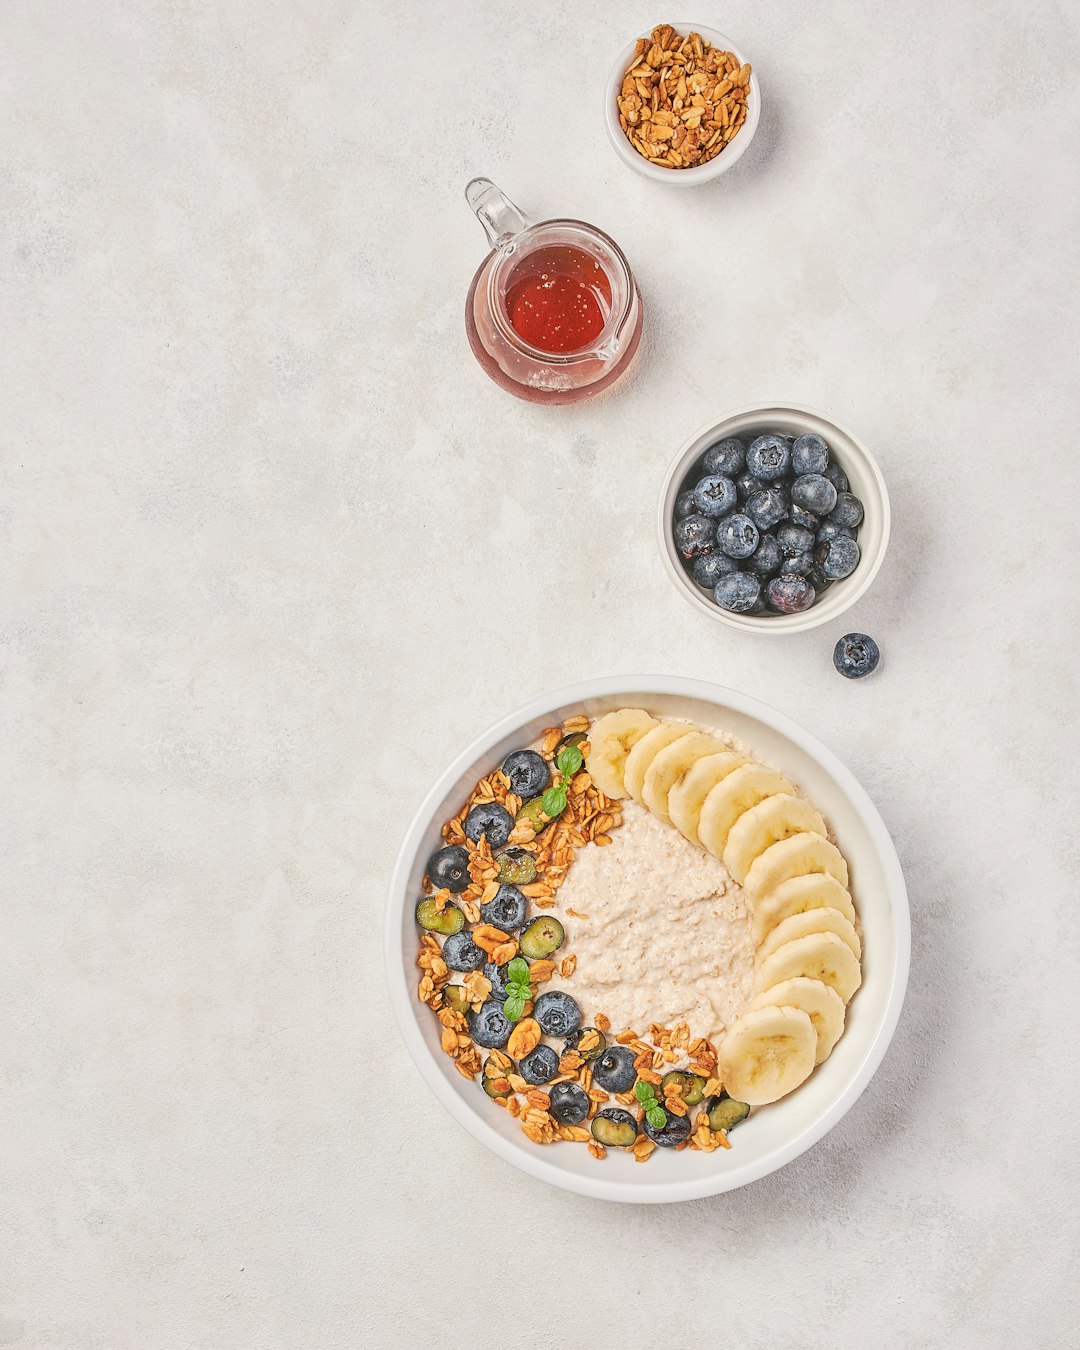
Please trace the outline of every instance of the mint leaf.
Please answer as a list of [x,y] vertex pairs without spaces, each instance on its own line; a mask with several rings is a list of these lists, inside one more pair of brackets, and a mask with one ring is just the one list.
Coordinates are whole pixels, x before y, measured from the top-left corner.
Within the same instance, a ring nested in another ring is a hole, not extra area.
[[561,750],[556,759],[556,767],[565,775],[572,775],[580,769],[584,761],[580,749],[575,746],[567,745]]
[[507,964],[506,971],[508,977],[511,983],[520,983],[523,981],[527,982],[529,969],[528,963],[522,957],[516,956]]
[[658,1105],[654,1105],[646,1110],[646,1118],[649,1124],[655,1129],[663,1129],[667,1123],[667,1116],[665,1111]]
[[516,991],[512,991],[505,1000],[503,1007],[504,1014],[510,1022],[516,1022],[520,1020],[524,1012],[525,998],[518,995]]
[[566,805],[566,791],[564,786],[562,784],[549,788],[545,791],[541,799],[541,805],[545,815],[554,818],[561,814]]
[[636,1083],[634,1089],[634,1094],[638,1101],[644,1106],[648,1107],[651,1102],[655,1101],[655,1094],[652,1086],[644,1081],[639,1079]]

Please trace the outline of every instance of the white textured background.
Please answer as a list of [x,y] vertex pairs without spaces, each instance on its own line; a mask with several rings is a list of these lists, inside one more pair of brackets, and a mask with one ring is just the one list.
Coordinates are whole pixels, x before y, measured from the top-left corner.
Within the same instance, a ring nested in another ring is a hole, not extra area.
[[[613,56],[636,31],[670,16],[645,3],[540,5],[8,0],[0,11],[0,406],[2,890],[0,929],[0,1347],[123,1350],[529,1345],[636,1350],[684,1338],[764,1350],[888,1346],[1051,1350],[1076,1344],[1078,1215],[1076,723],[1078,432],[1078,18],[1066,3],[749,4],[699,13],[749,52],[765,91],[764,119],[751,151],[719,185],[689,194],[646,183],[619,164],[605,140],[597,100]],[[914,922],[913,981],[897,1040],[865,1097],[826,1140],[779,1174],[740,1193],[664,1211],[598,1205],[544,1188],[493,1160],[442,1113],[407,1060],[387,1006],[377,949],[384,886],[402,829],[433,776],[480,728],[527,697],[571,679],[635,668],[714,678],[776,703],[837,749],[879,803],[908,871]],[[850,424],[878,454],[894,495],[895,541],[880,580],[847,624],[783,642],[739,638],[695,615],[662,574],[651,530],[655,496],[673,450],[703,420],[759,397],[806,401]],[[463,296],[484,244],[460,190],[482,171],[532,213],[582,215],[614,233],[632,260],[647,304],[648,336],[630,383],[594,406],[540,411],[501,394],[471,361],[462,327]],[[831,643],[850,625],[877,635],[887,664],[861,687],[831,672]]]

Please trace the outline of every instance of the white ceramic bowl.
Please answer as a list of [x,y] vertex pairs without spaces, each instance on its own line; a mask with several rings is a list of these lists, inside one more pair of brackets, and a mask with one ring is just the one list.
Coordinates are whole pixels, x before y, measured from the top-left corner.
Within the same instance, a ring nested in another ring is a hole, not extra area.
[[[633,147],[620,126],[617,99],[626,71],[635,55],[636,40],[624,49],[613,68],[605,89],[604,115],[609,138],[617,154],[631,169],[648,178],[680,187],[693,187],[715,180],[735,164],[747,150],[756,132],[760,118],[761,94],[757,76],[752,67],[747,104],[747,113],[742,126],[725,149],[706,164],[680,169],[652,164]],[[679,34],[699,33],[704,40],[722,51],[729,51],[744,65],[748,59],[739,47],[719,31],[695,23],[672,23]]]
[[[407,831],[392,876],[385,916],[385,962],[392,1004],[405,1042],[425,1081],[456,1121],[499,1157],[541,1180],[588,1197],[628,1202],[659,1203],[694,1199],[737,1188],[766,1175],[803,1153],[839,1121],[863,1091],[881,1061],[895,1031],[906,989],[910,950],[909,910],[901,867],[887,829],[864,790],[832,752],[787,717],[745,695],[701,681],[667,676],[622,676],[589,681],[538,698],[484,732],[447,767],[427,795]],[[598,1163],[581,1144],[534,1145],[523,1135],[516,1121],[493,1105],[476,1082],[464,1080],[439,1048],[439,1022],[416,998],[418,933],[413,918],[426,860],[441,843],[440,825],[457,811],[479,777],[498,765],[509,751],[528,744],[546,728],[580,712],[593,717],[621,705],[642,706],[654,714],[687,718],[741,737],[803,788],[827,819],[850,866],[853,892],[864,932],[863,984],[849,1007],[846,1030],[833,1053],[793,1095],[756,1112],[732,1134],[732,1148],[711,1153],[658,1151],[644,1167],[616,1149]],[[432,1128],[450,1130],[450,1123],[436,1122]]]
[[[839,617],[864,594],[879,571],[887,549],[891,526],[891,509],[883,475],[868,449],[851,431],[821,413],[794,404],[755,404],[700,427],[681,447],[668,470],[660,495],[657,522],[662,557],[673,583],[692,605],[710,618],[742,631],[768,635],[780,635],[809,630]],[[694,465],[708,447],[727,437],[738,437],[747,442],[768,431],[795,436],[811,432],[819,434],[829,443],[831,456],[847,474],[852,492],[863,502],[865,515],[857,533],[861,559],[852,576],[832,584],[807,612],[790,615],[752,615],[732,613],[721,608],[693,580],[684,567],[676,549],[673,534],[675,501]]]

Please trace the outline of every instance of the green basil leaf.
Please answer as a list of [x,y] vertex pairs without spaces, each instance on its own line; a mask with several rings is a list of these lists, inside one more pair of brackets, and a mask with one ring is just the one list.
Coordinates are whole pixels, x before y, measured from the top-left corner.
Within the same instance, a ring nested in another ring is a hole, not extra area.
[[566,805],[566,795],[565,788],[561,785],[546,789],[541,799],[542,809],[547,816],[554,818],[561,814]]
[[556,767],[564,774],[572,775],[580,769],[584,761],[580,749],[575,746],[567,745],[559,753],[556,760]]

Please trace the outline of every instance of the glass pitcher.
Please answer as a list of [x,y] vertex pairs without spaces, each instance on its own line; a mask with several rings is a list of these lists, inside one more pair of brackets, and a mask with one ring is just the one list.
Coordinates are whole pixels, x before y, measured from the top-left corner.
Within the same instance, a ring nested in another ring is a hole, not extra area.
[[475,274],[466,302],[466,327],[471,349],[485,372],[505,390],[527,401],[552,404],[569,403],[591,397],[614,383],[630,365],[641,337],[642,307],[637,287],[624,255],[612,239],[596,228],[579,220],[561,219],[529,224],[513,203],[487,178],[475,178],[466,186],[465,197],[484,227],[492,249]]

